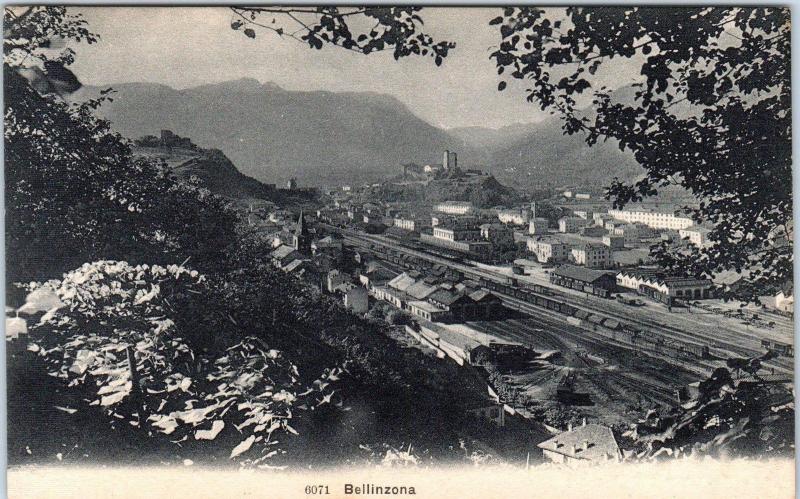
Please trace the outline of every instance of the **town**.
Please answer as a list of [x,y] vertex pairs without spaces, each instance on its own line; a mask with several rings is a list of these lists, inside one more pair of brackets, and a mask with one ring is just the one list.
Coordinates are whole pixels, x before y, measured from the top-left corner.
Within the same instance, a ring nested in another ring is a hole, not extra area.
[[[540,7],[317,6],[139,7],[16,5],[5,7],[4,103],[6,408],[9,496],[151,495],[167,485],[179,495],[225,495],[290,497],[316,494],[493,497],[525,496],[784,497],[791,486],[795,452],[792,134],[789,8],[779,7]],[[142,485],[120,493],[119,483]]]
[[[247,207],[250,223],[271,243],[273,265],[340,299],[353,313],[382,318],[395,325],[404,343],[484,375],[491,395],[473,411],[492,424],[502,427],[512,417],[542,422],[557,435],[537,443],[544,456],[556,461],[609,459],[623,456],[612,431],[630,422],[631,413],[678,404],[697,381],[731,358],[751,358],[774,352],[778,355],[762,364],[771,382],[791,382],[793,366],[792,320],[793,298],[791,282],[763,299],[762,306],[743,308],[717,296],[737,283],[735,277],[716,281],[663,271],[650,260],[649,247],[658,244],[689,247],[706,245],[710,227],[699,225],[675,206],[652,204],[614,209],[599,194],[566,188],[552,197],[511,206],[482,207],[462,200],[387,202],[375,195],[382,183],[324,189],[319,194],[320,205],[293,212],[271,204],[254,202]],[[458,169],[456,151],[443,151],[441,163],[403,167],[403,175],[387,184],[468,183],[485,178],[483,171]],[[570,429],[556,430],[566,413],[573,416]],[[286,189],[298,189],[293,179]]]

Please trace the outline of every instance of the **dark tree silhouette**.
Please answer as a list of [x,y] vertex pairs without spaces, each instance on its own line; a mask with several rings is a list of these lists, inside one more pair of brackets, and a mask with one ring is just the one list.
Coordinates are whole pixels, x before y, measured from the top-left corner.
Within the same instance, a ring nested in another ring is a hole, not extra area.
[[364,54],[392,49],[395,60],[412,55],[428,56],[434,58],[436,65],[440,65],[450,49],[455,48],[455,43],[446,41],[436,41],[430,36],[421,31],[422,19],[418,14],[421,8],[409,6],[397,7],[359,7],[310,6],[306,7],[231,7],[234,17],[230,27],[251,38],[256,38],[256,29],[268,30],[282,37],[290,38],[308,44],[311,48],[319,49],[328,44]]
[[[588,144],[613,138],[622,150],[630,150],[646,172],[643,178],[629,185],[615,179],[606,194],[618,207],[656,194],[659,189],[675,183],[690,191],[698,200],[698,206],[687,210],[696,221],[713,224],[709,247],[676,251],[665,244],[655,250],[655,257],[668,268],[707,278],[729,269],[744,273],[744,279],[734,296],[752,299],[792,278],[790,58],[790,33],[789,10],[780,8],[686,8],[584,8],[572,7],[564,9],[508,8],[489,24],[498,25],[502,42],[491,55],[501,75],[529,82],[527,100],[562,117],[565,134],[583,133]],[[598,71],[611,75],[619,62],[639,68],[642,81],[633,84],[634,98],[622,98],[596,82]],[[502,80],[499,91],[508,84]]]

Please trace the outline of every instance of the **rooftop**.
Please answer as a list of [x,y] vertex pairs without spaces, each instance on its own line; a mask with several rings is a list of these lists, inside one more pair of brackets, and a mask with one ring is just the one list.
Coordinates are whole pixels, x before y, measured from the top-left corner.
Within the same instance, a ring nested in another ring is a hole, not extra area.
[[614,276],[613,272],[594,270],[572,265],[562,265],[551,272],[556,275],[573,279],[583,282],[591,283],[599,279],[604,276]]
[[286,257],[296,251],[293,247],[286,245],[281,245],[271,253],[273,257],[281,259]]
[[416,301],[410,301],[409,304],[410,307],[414,307],[427,312],[432,313],[443,312],[442,310],[427,302],[418,300]]
[[537,445],[539,448],[564,455],[573,458],[594,461],[619,458],[620,450],[612,431],[608,427],[596,424],[587,424],[560,434]]

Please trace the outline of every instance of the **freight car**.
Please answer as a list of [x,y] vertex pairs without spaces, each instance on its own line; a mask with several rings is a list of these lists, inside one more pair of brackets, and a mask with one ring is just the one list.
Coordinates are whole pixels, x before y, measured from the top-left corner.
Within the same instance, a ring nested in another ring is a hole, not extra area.
[[780,342],[764,339],[761,343],[763,347],[770,351],[772,351],[784,356],[793,357],[793,345],[788,344]]

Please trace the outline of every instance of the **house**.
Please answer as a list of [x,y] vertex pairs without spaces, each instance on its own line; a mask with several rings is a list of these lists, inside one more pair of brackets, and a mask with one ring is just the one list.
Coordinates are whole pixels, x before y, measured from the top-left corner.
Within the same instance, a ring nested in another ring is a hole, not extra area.
[[436,286],[428,284],[424,280],[416,282],[404,290],[408,295],[415,300],[424,300],[430,295],[437,290]]
[[394,219],[394,226],[404,230],[413,231],[418,227],[417,221],[414,217],[404,216],[396,216]]
[[542,263],[546,263],[563,262],[569,260],[570,250],[570,245],[559,240],[547,238],[529,238],[527,242],[528,251],[536,254],[537,260]]
[[[492,248],[492,244],[486,241],[470,240],[452,240],[448,237],[455,237],[455,232],[439,232],[446,237],[436,237],[430,234],[420,234],[420,241],[427,244],[456,251],[461,253],[465,253],[472,257],[480,259],[486,258],[490,253]],[[474,233],[479,238],[481,233],[477,229]]]
[[605,235],[602,239],[604,245],[608,246],[611,250],[618,249],[624,249],[625,241],[623,236],[611,235]]
[[408,302],[408,307],[412,314],[433,322],[439,322],[446,319],[449,315],[449,311],[441,309],[432,304],[425,301],[416,300]]
[[779,292],[775,296],[775,309],[787,313],[793,313],[793,284],[791,281],[787,281]]
[[347,308],[358,314],[362,314],[368,312],[368,296],[366,288],[360,286],[356,286],[350,283],[341,284],[336,290],[343,295],[343,302],[346,308]]
[[388,282],[387,285],[389,288],[404,292],[417,281],[407,273],[404,272]]
[[471,203],[462,201],[446,201],[435,205],[432,210],[442,213],[454,215],[465,215],[472,212],[473,210]]
[[608,268],[611,264],[611,249],[603,244],[587,243],[587,244],[571,250],[571,255],[574,262],[578,265],[583,265],[589,268]]
[[624,244],[627,246],[634,246],[639,244],[644,239],[652,237],[653,233],[652,229],[645,224],[637,223],[630,223],[619,226],[617,226],[612,230],[613,235],[622,236],[624,240]]
[[550,282],[565,287],[593,294],[604,297],[608,297],[612,292],[616,291],[617,285],[617,279],[615,273],[601,271],[570,265],[563,265],[553,270],[550,274]]
[[283,267],[282,266],[282,270],[287,273],[293,273],[299,275],[301,275],[306,272],[309,268],[310,263],[308,260],[300,259],[295,259]]
[[339,239],[329,235],[319,240],[312,242],[311,247],[310,246],[312,255],[316,255],[324,252],[332,254],[334,256],[341,254],[343,246],[342,241]]
[[498,213],[498,218],[501,223],[505,224],[520,225],[524,225],[529,222],[530,214],[529,210],[524,208],[520,208],[518,209],[510,209],[500,210]]
[[466,409],[467,413],[479,420],[487,421],[499,427],[504,427],[506,422],[505,419],[505,411],[501,404],[490,400],[484,401],[476,401]]
[[477,241],[481,239],[481,231],[479,228],[467,227],[445,227],[440,225],[433,228],[433,237],[449,241]]
[[292,247],[287,245],[282,245],[273,250],[270,255],[274,266],[282,268],[294,260],[298,259],[302,259],[302,255]]
[[349,276],[347,276],[336,269],[328,271],[326,278],[325,288],[328,292],[333,293],[337,289],[343,284],[349,281]]
[[359,274],[359,282],[370,291],[377,286],[383,286],[398,275],[395,273],[385,268],[376,266],[374,268],[364,271]]
[[547,218],[536,217],[538,218],[532,218],[529,222],[529,228],[528,232],[532,235],[538,235],[547,233],[549,226],[549,222]]
[[578,217],[561,217],[559,220],[559,232],[564,233],[575,233],[583,227],[589,223],[586,219]]
[[631,223],[641,223],[656,229],[665,229],[678,230],[685,229],[694,225],[693,220],[688,217],[679,215],[677,210],[673,208],[663,208],[659,209],[645,208],[630,208],[626,209],[612,209],[608,211],[609,215],[616,219]]
[[542,449],[544,456],[553,462],[574,465],[596,464],[611,461],[618,461],[621,457],[620,449],[611,429],[605,426],[596,424],[587,424],[574,428],[570,427],[569,430],[539,444],[538,447]]
[[508,246],[514,244],[514,231],[502,224],[493,223],[487,224],[489,223],[480,225],[480,233],[482,238],[498,246]]

